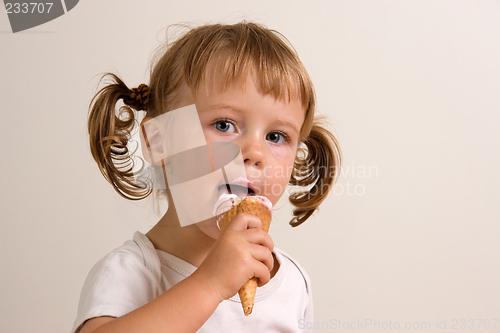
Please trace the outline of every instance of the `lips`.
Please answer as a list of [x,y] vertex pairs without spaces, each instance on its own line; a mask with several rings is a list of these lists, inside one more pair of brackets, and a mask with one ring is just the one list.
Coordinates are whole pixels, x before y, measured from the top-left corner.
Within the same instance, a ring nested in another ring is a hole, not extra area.
[[233,184],[223,184],[218,187],[218,194],[219,196],[224,193],[234,194],[238,196],[239,197],[254,196],[255,192],[250,188],[246,186],[244,186]]
[[223,193],[235,194],[239,197],[254,196],[255,192],[251,187],[252,181],[248,180],[248,179],[243,177],[239,177],[228,184],[222,184],[218,187],[218,191],[219,197]]

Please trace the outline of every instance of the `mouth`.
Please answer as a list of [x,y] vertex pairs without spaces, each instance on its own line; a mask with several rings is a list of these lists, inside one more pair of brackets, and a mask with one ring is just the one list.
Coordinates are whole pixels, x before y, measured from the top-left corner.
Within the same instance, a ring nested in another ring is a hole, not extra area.
[[218,194],[219,196],[224,193],[233,194],[237,195],[238,197],[255,196],[255,194],[254,190],[249,187],[240,185],[232,184],[223,184],[218,187]]

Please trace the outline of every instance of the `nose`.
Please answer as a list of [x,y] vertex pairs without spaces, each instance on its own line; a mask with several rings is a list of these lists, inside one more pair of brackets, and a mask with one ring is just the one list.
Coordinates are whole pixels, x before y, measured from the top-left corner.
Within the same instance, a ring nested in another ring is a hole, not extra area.
[[264,160],[265,156],[264,152],[265,148],[265,143],[253,137],[248,137],[241,140],[238,144],[240,147],[245,166],[247,167],[252,166],[258,167],[262,167],[265,162]]

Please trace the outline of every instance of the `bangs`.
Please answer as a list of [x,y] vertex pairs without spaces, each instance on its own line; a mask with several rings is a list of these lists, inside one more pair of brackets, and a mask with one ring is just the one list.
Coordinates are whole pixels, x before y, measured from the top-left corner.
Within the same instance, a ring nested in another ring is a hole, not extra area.
[[296,99],[300,100],[306,113],[314,103],[314,89],[308,74],[293,48],[277,35],[256,27],[249,29],[245,25],[228,30],[221,29],[208,38],[203,38],[192,56],[187,58],[191,61],[185,64],[186,82],[195,95],[200,82],[214,86],[219,85],[220,90],[226,91],[227,87],[234,84],[244,88],[247,76],[252,72],[258,90],[264,95],[271,95],[277,100],[290,103],[291,99]]

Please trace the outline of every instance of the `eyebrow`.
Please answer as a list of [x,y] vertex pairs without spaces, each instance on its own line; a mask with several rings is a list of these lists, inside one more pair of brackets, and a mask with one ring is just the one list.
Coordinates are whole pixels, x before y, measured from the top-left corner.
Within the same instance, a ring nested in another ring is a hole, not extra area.
[[214,109],[229,109],[235,111],[239,113],[243,113],[244,111],[243,109],[233,106],[225,104],[216,104],[214,105],[208,106],[206,110],[202,110],[202,112]]
[[298,133],[299,131],[297,127],[295,125],[288,121],[281,119],[279,119],[278,122],[282,124],[291,128]]
[[[210,106],[206,109],[207,111],[213,109],[230,109],[239,113],[243,113],[245,109],[243,109],[233,106],[225,104],[215,104],[217,105],[212,105]],[[282,119],[278,119],[277,122],[288,127],[289,127],[298,133],[299,129],[292,123],[286,120]]]

